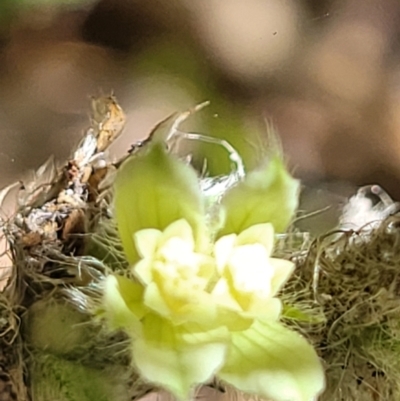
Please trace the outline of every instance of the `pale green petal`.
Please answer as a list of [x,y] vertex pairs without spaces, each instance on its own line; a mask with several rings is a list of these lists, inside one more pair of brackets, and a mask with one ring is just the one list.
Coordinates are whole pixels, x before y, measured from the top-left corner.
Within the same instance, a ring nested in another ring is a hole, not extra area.
[[257,224],[250,227],[240,233],[237,238],[235,245],[242,245],[258,243],[262,244],[265,248],[268,254],[271,255],[274,243],[274,231],[273,227],[269,222],[264,224]]
[[146,285],[151,283],[153,279],[153,275],[152,271],[153,265],[154,262],[152,258],[147,258],[141,260],[132,267],[132,272],[142,283]]
[[188,243],[194,248],[193,229],[185,219],[180,219],[170,224],[164,231],[160,243],[160,247],[164,245],[169,239],[174,237],[178,237]]
[[158,385],[168,390],[180,400],[189,400],[194,387],[211,379],[215,373],[223,363],[225,357],[229,335],[226,329],[222,328],[214,330],[199,332],[197,326],[173,326],[165,320],[154,315],[148,315],[143,322],[143,336],[133,343],[133,358],[137,368],[142,376],[148,381]]
[[277,321],[281,315],[282,309],[282,302],[277,298],[263,299],[255,298],[248,311],[244,315],[249,315],[255,318],[271,321]]
[[218,319],[219,325],[224,326],[231,332],[242,331],[247,329],[253,324],[254,318],[244,313],[239,313],[226,308],[222,307],[218,309]]
[[274,269],[274,274],[271,283],[271,296],[275,296],[278,291],[282,288],[293,272],[295,267],[294,263],[287,260],[282,259],[270,258],[270,262]]
[[224,227],[219,234],[220,236],[232,233],[239,233],[256,224],[265,223],[272,223],[276,232],[280,232],[284,231],[292,218],[298,204],[298,200],[299,182],[291,177],[279,156],[274,156],[265,166],[258,170],[250,172],[243,181],[229,191],[222,199],[222,204],[226,211],[226,222]]
[[231,331],[241,331],[250,327],[254,319],[251,315],[243,312],[241,307],[237,301],[232,295],[228,284],[225,278],[221,278],[215,286],[212,292],[212,296],[214,300],[218,305],[217,312],[218,313],[217,320],[218,323],[227,327]]
[[150,229],[144,229],[134,233],[134,242],[139,253],[140,257],[144,258],[153,256],[156,250],[159,241],[162,236],[162,232],[158,230],[149,228]]
[[238,312],[242,311],[242,310],[239,304],[231,294],[229,284],[225,278],[221,278],[216,284],[211,294],[216,303],[219,305]]
[[205,325],[209,327],[215,327],[221,325],[218,319],[217,310],[217,306],[211,295],[202,291],[195,291],[182,285],[175,288],[170,287],[167,294],[163,293],[156,283],[151,283],[146,289],[144,297],[144,302],[147,307],[162,316],[171,320],[176,324],[181,324],[190,321]]
[[136,333],[140,326],[139,320],[143,317],[146,312],[146,310],[142,302],[143,292],[143,288],[138,284],[122,276],[110,275],[105,279],[104,286],[104,292],[102,305],[109,324],[113,329],[120,328],[127,328]]
[[187,299],[190,300],[182,305],[180,309],[178,309],[171,319],[177,324],[185,322],[194,322],[209,327],[217,327],[222,325],[218,320],[217,310],[217,306],[209,294],[198,292],[200,293],[193,294],[192,299],[188,297]]
[[255,394],[268,400],[281,401],[310,401],[323,391],[325,383],[324,372],[320,361],[315,351],[307,341],[297,333],[286,328],[278,322],[264,322],[257,321],[246,331],[232,334],[232,347],[228,355],[227,361],[218,376],[238,389],[250,394]]
[[205,212],[204,201],[194,169],[167,152],[164,144],[159,143],[149,146],[147,151],[128,158],[118,170],[114,185],[115,195],[114,204],[117,226],[125,252],[130,263],[136,263],[139,257],[133,238],[134,233],[145,228],[155,228],[163,231],[170,223],[183,218],[187,220],[193,229],[197,246],[203,245],[206,240]]
[[171,311],[169,307],[161,293],[156,283],[150,283],[146,288],[144,299],[144,302],[146,306],[161,315],[165,317],[170,317]]
[[217,240],[214,246],[214,253],[217,267],[219,274],[223,274],[223,271],[228,262],[230,256],[234,248],[235,242],[237,237],[234,233],[223,237]]
[[250,295],[265,297],[270,297],[271,291],[271,280],[274,273],[273,268],[270,263],[270,260],[264,247],[260,244],[253,244],[251,245],[243,245],[235,248],[229,263],[229,269],[232,279],[232,288],[236,295],[243,294],[246,298]]

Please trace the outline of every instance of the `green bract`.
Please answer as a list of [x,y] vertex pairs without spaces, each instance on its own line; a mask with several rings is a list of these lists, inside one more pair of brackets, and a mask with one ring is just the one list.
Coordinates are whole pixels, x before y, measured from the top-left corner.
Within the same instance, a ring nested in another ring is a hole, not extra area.
[[221,230],[220,235],[233,232],[238,233],[247,228],[255,224],[270,222],[274,227],[275,231],[280,232],[285,231],[297,208],[298,204],[298,200],[299,182],[289,175],[279,155],[274,155],[271,160],[258,170],[249,173],[243,182],[239,184],[227,193],[224,197],[222,201],[227,213],[227,219],[224,228]]
[[200,248],[205,233],[204,210],[204,204],[197,180],[196,172],[184,163],[169,155],[163,143],[157,143],[150,145],[149,150],[127,160],[118,171],[115,184],[115,211],[119,233],[128,259],[131,263],[138,260],[138,255],[133,242],[133,234],[144,228],[155,228],[163,230],[172,222],[184,217],[192,226],[196,234],[196,239]]
[[274,230],[283,230],[291,219],[297,204],[298,183],[288,174],[280,160],[273,158],[267,166],[256,172],[249,173],[245,180],[229,191],[215,207],[225,207],[226,223],[217,235],[207,224],[212,224],[204,206],[205,202],[196,173],[192,168],[169,153],[163,143],[159,142],[129,159],[118,172],[115,184],[115,211],[119,233],[131,268],[127,275],[133,279],[110,274],[105,281],[102,311],[111,329],[122,328],[131,338],[132,359],[143,378],[167,389],[181,400],[188,399],[196,385],[207,382],[215,375],[242,391],[275,400],[309,401],[321,392],[324,386],[324,375],[319,359],[311,345],[300,335],[286,328],[279,322],[282,305],[277,295],[293,271],[294,265],[288,261],[271,257],[274,239]]

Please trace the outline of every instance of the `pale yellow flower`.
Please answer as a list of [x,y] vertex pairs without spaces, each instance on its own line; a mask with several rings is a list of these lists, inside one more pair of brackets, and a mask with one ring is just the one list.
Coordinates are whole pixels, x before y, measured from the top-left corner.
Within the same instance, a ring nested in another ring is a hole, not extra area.
[[215,262],[212,256],[196,252],[192,229],[186,220],[178,220],[166,228],[163,232],[153,229],[141,230],[135,234],[135,242],[140,255],[143,259],[134,266],[133,271],[145,287],[144,302],[148,307],[163,316],[172,320],[176,323],[191,321],[202,323],[208,323],[216,318],[216,305],[211,295],[208,291],[208,286],[217,274]]
[[241,317],[243,325],[248,326],[253,318],[278,319],[281,311],[281,303],[275,296],[293,270],[293,264],[288,261],[271,258],[273,243],[273,227],[269,224],[262,224],[251,227],[238,235],[232,234],[221,238],[215,243],[213,255],[195,252],[195,244],[191,227],[185,220],[178,220],[166,228],[163,232],[153,229],[141,230],[135,234],[136,245],[142,259],[132,269],[144,286],[144,301],[145,305],[162,316],[171,320],[177,324],[190,321],[208,325],[223,324],[237,326],[239,330],[244,327],[239,324]]
[[[196,172],[166,149],[163,139],[177,121],[167,120],[152,133],[153,139],[143,151],[128,159],[118,171],[114,186],[116,222],[123,247],[135,277],[112,275],[107,278],[104,287],[103,305],[100,311],[112,329],[123,329],[132,342],[130,348],[133,364],[143,379],[169,391],[179,400],[193,399],[195,386],[209,382],[214,376],[243,392],[269,400],[310,401],[322,391],[324,384],[323,370],[315,350],[303,337],[287,328],[279,321],[282,305],[278,294],[293,270],[293,264],[287,261],[271,258],[275,236],[272,227],[283,233],[297,208],[299,183],[289,175],[276,149],[272,151],[267,160],[256,170],[249,172],[242,181],[220,193],[217,202],[200,183]],[[219,210],[211,217],[208,204]]]
[[221,238],[215,243],[214,253],[220,278],[213,292],[220,299],[229,298],[237,303],[245,315],[257,318],[278,318],[281,310],[281,303],[275,296],[292,273],[294,266],[292,262],[270,257],[273,248],[274,234],[272,224],[258,224],[247,229],[238,235],[232,234]]

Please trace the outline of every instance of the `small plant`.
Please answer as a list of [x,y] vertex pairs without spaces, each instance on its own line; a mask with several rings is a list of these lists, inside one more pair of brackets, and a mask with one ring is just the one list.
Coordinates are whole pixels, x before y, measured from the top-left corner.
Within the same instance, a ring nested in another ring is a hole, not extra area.
[[[287,174],[282,163],[275,154],[260,170],[250,173],[210,203],[206,192],[202,192],[199,178],[192,167],[169,152],[164,143],[155,139],[142,151],[127,160],[117,173],[114,185],[114,200],[117,228],[131,267],[121,275],[111,275],[106,278],[102,309],[110,328],[122,328],[130,338],[133,363],[144,378],[171,391],[177,397],[183,400],[191,398],[196,385],[209,382],[214,376],[244,392],[277,400],[309,400],[322,390],[324,381],[322,368],[314,349],[299,334],[286,328],[279,321],[282,305],[277,295],[295,267],[292,262],[271,257],[274,241],[274,229],[283,230],[289,222],[297,205],[298,183]],[[291,363],[294,355],[298,363]]]
[[[206,104],[173,115],[160,123],[146,140],[133,146],[121,161],[111,162],[106,153],[109,145],[122,131],[126,117],[113,96],[93,100],[92,123],[71,159],[60,169],[51,161],[39,169],[31,183],[26,183],[18,190],[15,215],[1,221],[3,238],[7,245],[4,257],[9,257],[12,264],[9,278],[0,298],[0,399],[44,401],[135,401],[150,392],[164,389],[180,400],[194,399],[201,385],[230,391],[232,396],[257,397],[270,401],[351,400],[397,400],[400,393],[397,381],[400,371],[397,355],[399,346],[398,216],[384,216],[379,224],[354,231],[339,230],[314,239],[307,234],[297,232],[291,224],[297,210],[299,183],[287,171],[276,145],[272,147],[256,169],[247,172],[239,154],[228,142],[208,136],[180,131],[180,123]],[[190,155],[180,153],[179,143],[187,140],[210,143],[225,149],[231,162],[231,171],[215,178],[196,171],[190,163]],[[0,197],[11,196],[5,188]]]

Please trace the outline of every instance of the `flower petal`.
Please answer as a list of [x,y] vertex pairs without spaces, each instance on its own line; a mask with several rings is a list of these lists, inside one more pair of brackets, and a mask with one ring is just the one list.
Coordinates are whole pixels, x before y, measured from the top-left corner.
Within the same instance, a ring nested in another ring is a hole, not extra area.
[[147,285],[151,283],[153,279],[152,266],[153,268],[153,262],[152,258],[147,258],[141,260],[137,263],[131,268],[132,273],[144,284]]
[[217,283],[211,293],[216,303],[221,306],[238,312],[242,311],[242,310],[239,304],[232,295],[230,291],[230,288],[226,279],[222,277]]
[[140,285],[124,277],[115,275],[109,275],[105,280],[104,285],[103,306],[106,318],[113,329],[120,328],[120,327],[127,328],[136,332],[139,328],[140,323],[139,320],[146,314],[146,309],[142,303],[143,289]]
[[193,229],[185,219],[180,219],[175,221],[168,226],[163,232],[162,238],[160,242],[160,247],[164,245],[170,238],[177,237],[183,240],[187,243],[190,244],[193,249],[194,247]]
[[218,271],[222,276],[223,271],[228,262],[230,256],[234,248],[235,242],[237,237],[234,233],[223,237],[217,240],[214,246],[214,253]]
[[167,321],[155,315],[147,315],[143,322],[143,336],[133,343],[133,359],[139,371],[144,378],[165,388],[175,395],[180,400],[190,399],[191,392],[197,384],[209,381],[223,363],[229,339],[229,333],[223,327],[215,330],[200,331],[198,326],[173,326]]
[[156,312],[162,316],[166,317],[170,317],[171,311],[168,305],[160,292],[158,286],[154,283],[150,283],[147,287],[145,293],[144,302],[146,306]]
[[140,257],[144,258],[153,256],[157,248],[157,245],[162,235],[162,232],[156,229],[148,228],[150,229],[144,229],[134,233],[134,241]]
[[229,263],[228,270],[230,276],[228,276],[228,282],[231,286],[231,290],[235,298],[242,307],[244,311],[248,311],[254,301],[258,298],[265,301],[271,298],[271,282],[274,272],[265,249],[261,244],[253,244],[251,245],[244,245],[236,247],[232,253]]
[[270,262],[274,269],[274,274],[271,283],[271,296],[275,296],[278,291],[282,288],[293,272],[295,267],[294,263],[287,260],[274,258],[270,258]]
[[266,322],[256,321],[248,330],[232,334],[232,347],[225,365],[221,370],[218,376],[240,390],[245,392],[276,401],[310,401],[323,391],[325,383],[323,368],[315,351],[306,340],[297,333],[286,328],[277,322]]
[[271,255],[274,243],[274,230],[272,224],[268,223],[263,224],[257,224],[250,227],[241,232],[238,236],[236,241],[236,245],[244,245],[258,243],[262,244],[265,248],[268,254]]
[[281,315],[282,309],[282,302],[277,298],[272,298],[267,300],[255,298],[249,308],[244,315],[249,315],[255,318],[272,321],[277,321]]
[[188,322],[193,322],[204,325],[208,327],[222,326],[218,319],[217,310],[217,306],[211,295],[202,291],[194,291],[181,284],[167,286],[167,289],[161,288],[155,283],[151,283],[146,289],[144,297],[144,304],[158,314],[168,319],[175,324],[180,324]]

